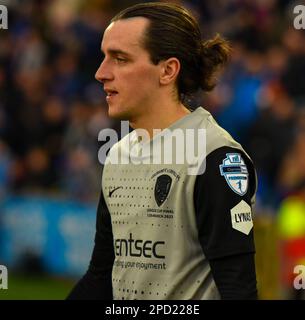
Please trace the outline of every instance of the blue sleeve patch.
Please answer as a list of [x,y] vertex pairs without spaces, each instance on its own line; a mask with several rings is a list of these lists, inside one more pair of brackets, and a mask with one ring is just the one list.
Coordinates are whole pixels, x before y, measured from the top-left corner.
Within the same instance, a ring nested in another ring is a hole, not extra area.
[[227,157],[223,160],[222,165],[219,166],[221,175],[224,177],[227,183],[232,190],[239,195],[242,196],[247,192],[248,186],[248,171],[244,161],[239,153],[227,153],[226,155]]

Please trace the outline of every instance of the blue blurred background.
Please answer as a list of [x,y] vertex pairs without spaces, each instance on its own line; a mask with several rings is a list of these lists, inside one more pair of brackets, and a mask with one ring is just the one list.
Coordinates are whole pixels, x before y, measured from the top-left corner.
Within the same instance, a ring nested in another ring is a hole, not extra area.
[[[101,168],[97,158],[99,146],[97,138],[99,131],[104,128],[119,129],[119,124],[108,118],[105,97],[101,87],[94,79],[95,72],[101,62],[100,43],[104,31],[113,15],[123,8],[142,1],[90,0],[0,0],[0,4],[6,5],[9,13],[8,30],[0,30],[0,263],[9,268],[9,289],[0,291],[0,298],[25,299],[59,299],[64,297],[78,277],[86,270],[92,250],[95,226],[95,213],[100,188]],[[209,38],[219,33],[231,41],[234,50],[230,64],[219,78],[219,84],[211,94],[197,93],[189,104],[203,106],[213,114],[219,123],[241,142],[254,161],[258,173],[259,183],[255,213],[258,285],[261,299],[300,299],[304,293],[293,289],[293,266],[305,263],[305,30],[295,30],[293,8],[304,1],[272,0],[186,0],[182,1],[163,1],[179,3],[190,9],[200,22],[203,38]],[[40,280],[46,293],[41,296]]]

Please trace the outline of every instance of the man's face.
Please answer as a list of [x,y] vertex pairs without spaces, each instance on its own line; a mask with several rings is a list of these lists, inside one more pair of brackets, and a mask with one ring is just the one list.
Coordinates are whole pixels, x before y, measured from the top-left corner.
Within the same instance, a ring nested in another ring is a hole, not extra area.
[[114,118],[128,120],[132,121],[138,117],[144,116],[151,107],[156,104],[156,100],[158,95],[160,67],[153,64],[150,60],[149,54],[143,47],[143,34],[149,22],[146,18],[137,17],[134,18],[116,21],[110,24],[106,30],[103,37],[101,48],[105,55],[105,57],[95,75],[96,79],[104,84],[104,89],[107,94],[107,101],[109,108],[109,116]]

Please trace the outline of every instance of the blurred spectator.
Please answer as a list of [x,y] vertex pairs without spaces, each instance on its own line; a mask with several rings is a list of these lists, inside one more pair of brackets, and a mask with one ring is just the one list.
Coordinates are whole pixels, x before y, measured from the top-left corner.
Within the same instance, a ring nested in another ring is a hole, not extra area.
[[[295,139],[290,142],[291,143],[290,147],[287,151],[284,158],[279,171],[277,179],[280,195],[284,197],[288,195],[293,192],[299,186],[305,181],[305,127],[301,128],[296,128],[296,132]],[[302,116],[304,121],[304,114],[303,116]]]
[[259,185],[257,198],[267,206],[276,207],[279,202],[279,194],[275,192],[278,188],[278,177],[285,175],[281,164],[286,153],[290,147],[294,134],[296,118],[294,103],[290,97],[284,90],[280,84],[276,82],[270,83],[264,89],[264,99],[266,106],[260,113],[258,118],[249,129],[248,145],[247,149],[252,157],[257,169]]
[[61,180],[63,186],[67,193],[78,199],[87,200],[93,199],[99,191],[100,187],[100,179],[98,179],[100,170],[97,157],[98,151],[98,143],[97,139],[99,131],[104,128],[112,127],[112,123],[106,114],[106,108],[97,107],[81,101],[77,101],[71,106],[70,113],[70,121],[65,134],[63,142],[63,150],[65,153],[64,167],[62,171]]
[[43,187],[47,187],[51,186],[53,181],[53,177],[51,169],[50,160],[46,152],[46,150],[38,147],[32,147],[28,152],[25,157],[26,178],[25,182],[25,186],[35,188]]
[[288,29],[283,36],[283,42],[284,46],[289,54],[287,66],[283,72],[282,77],[282,81],[286,89],[290,96],[294,97],[298,107],[305,107],[305,83],[304,79],[305,71],[305,37],[303,32],[298,30],[292,29]]
[[234,69],[227,72],[231,72],[230,83],[230,91],[231,89],[230,99],[226,101],[221,110],[217,113],[217,118],[221,126],[225,127],[236,139],[243,143],[246,141],[245,136],[249,127],[257,117],[258,113],[257,99],[258,93],[263,83],[265,75],[264,61],[262,54],[255,52],[249,52],[244,56],[240,56],[242,60],[237,60],[229,66]]
[[11,186],[11,176],[10,176],[12,161],[11,156],[5,143],[0,140],[0,201],[5,197],[10,190],[9,189]]

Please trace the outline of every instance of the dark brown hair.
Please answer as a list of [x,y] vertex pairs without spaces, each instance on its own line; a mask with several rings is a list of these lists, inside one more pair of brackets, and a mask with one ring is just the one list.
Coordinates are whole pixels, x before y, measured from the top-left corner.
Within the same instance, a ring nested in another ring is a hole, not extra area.
[[194,17],[183,7],[172,3],[152,2],[148,2],[135,5],[125,9],[116,15],[111,22],[134,17],[143,17],[148,19],[150,23],[144,36],[144,48],[149,52],[152,63],[156,64],[171,57],[175,57],[179,59],[181,67],[177,82],[178,88],[178,92],[180,99],[195,92],[200,88],[205,91],[209,91],[213,89],[216,84],[215,73],[219,67],[224,65],[228,60],[230,51],[230,47],[229,43],[218,35],[213,39],[206,41],[202,40],[200,28],[198,23]]

